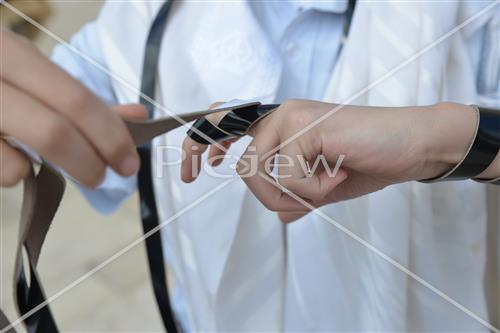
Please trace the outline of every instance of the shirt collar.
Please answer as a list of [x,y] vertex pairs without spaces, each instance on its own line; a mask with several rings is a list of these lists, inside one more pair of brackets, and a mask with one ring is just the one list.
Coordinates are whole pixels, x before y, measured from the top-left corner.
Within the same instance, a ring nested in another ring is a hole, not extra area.
[[324,1],[318,0],[320,1],[308,0],[289,0],[296,8],[300,10],[304,10],[313,9],[326,12],[343,13],[347,10],[348,2],[347,0],[340,0]]

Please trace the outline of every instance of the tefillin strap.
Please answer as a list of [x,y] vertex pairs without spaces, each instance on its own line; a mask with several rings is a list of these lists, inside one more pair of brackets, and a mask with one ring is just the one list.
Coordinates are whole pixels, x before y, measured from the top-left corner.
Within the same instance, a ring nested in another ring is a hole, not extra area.
[[[228,110],[222,119],[216,124],[204,117],[198,119],[187,132],[187,135],[195,141],[202,144],[212,144],[210,143],[241,137],[247,134],[250,128],[254,126],[265,117],[269,115],[279,107],[279,104],[262,104],[258,102],[236,106]],[[204,138],[200,134],[200,132],[204,134]],[[207,140],[207,137],[212,140]]]

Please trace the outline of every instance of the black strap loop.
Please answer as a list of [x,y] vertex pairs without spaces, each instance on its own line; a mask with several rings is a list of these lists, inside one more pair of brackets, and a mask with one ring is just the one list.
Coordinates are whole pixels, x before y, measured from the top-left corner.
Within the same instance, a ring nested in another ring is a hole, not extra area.
[[227,132],[222,131],[222,130],[204,117],[197,120],[187,132],[187,135],[197,142],[203,144],[209,144],[211,143],[192,129],[195,128],[200,131],[214,141],[226,140],[233,136]]
[[253,103],[255,104],[247,105],[237,106],[230,110],[220,121],[217,125],[214,124],[205,118],[201,118],[194,123],[191,128],[187,131],[187,135],[198,143],[205,144],[213,143],[200,136],[194,129],[204,134],[212,140],[216,142],[222,140],[245,136],[249,129],[266,116],[270,114],[279,107],[279,104],[269,104],[263,105],[259,103]]
[[[163,254],[163,249],[160,229],[158,231],[146,239],[146,246],[150,276],[157,305],[166,331],[170,333],[177,333],[177,328],[176,323],[169,299],[167,276],[165,270],[165,262]],[[141,93],[154,101],[155,97],[158,65],[163,36],[171,6],[173,1],[166,1],[162,6],[153,22],[148,35],[144,57],[142,78],[141,81]],[[151,146],[149,142],[138,148],[139,155],[141,160],[141,168],[138,174],[138,185],[140,197],[140,208],[143,231],[145,234],[159,226],[159,218],[156,204],[153,184],[151,160]],[[142,96],[140,96],[140,103],[144,105],[148,111],[148,117],[152,118],[154,114],[154,105],[147,100]]]

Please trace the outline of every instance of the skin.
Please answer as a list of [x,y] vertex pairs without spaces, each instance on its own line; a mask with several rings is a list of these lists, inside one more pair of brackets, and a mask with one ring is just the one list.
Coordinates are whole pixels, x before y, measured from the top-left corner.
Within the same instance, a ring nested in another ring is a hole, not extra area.
[[[375,107],[345,106],[301,135],[280,148],[279,153],[295,160],[297,155],[313,160],[322,154],[332,167],[340,155],[345,155],[341,168],[334,178],[319,168],[312,177],[306,177],[300,163],[279,166],[278,175],[292,175],[279,180],[280,184],[315,207],[350,199],[380,190],[389,185],[410,181],[438,177],[461,161],[473,139],[478,120],[473,107],[452,103],[441,103],[435,105],[419,107]],[[274,180],[265,173],[265,156],[275,153],[274,148],[283,143],[334,108],[333,104],[304,100],[289,100],[281,105],[279,109],[256,125],[249,134],[254,137],[242,158],[257,154],[260,162],[258,168],[261,173],[242,178],[255,195],[268,209],[278,212],[280,219],[285,222],[291,222],[308,213],[309,209],[269,182]],[[182,146],[189,151],[182,167],[182,179],[188,183],[197,177],[190,176],[191,159],[208,149],[187,137]],[[479,177],[488,179],[500,176],[500,152],[494,162]],[[210,156],[222,156],[225,152],[214,146],[210,146]],[[211,119],[215,124],[220,116],[212,115]],[[244,167],[237,169],[241,173]],[[193,145],[198,149],[192,150]]]
[[[142,117],[145,112],[140,105],[126,105],[109,107],[71,76],[50,61],[27,40],[10,32],[2,31],[0,35],[2,41],[0,75],[0,108],[1,112],[0,131],[2,138],[11,136],[19,140],[37,152],[46,160],[61,167],[82,184],[89,187],[96,187],[104,176],[106,166],[111,166],[115,171],[124,176],[130,176],[138,171],[140,162],[132,140],[120,116],[133,117]],[[0,186],[13,186],[27,176],[31,162],[25,155],[2,139],[0,145],[2,158],[0,162]]]

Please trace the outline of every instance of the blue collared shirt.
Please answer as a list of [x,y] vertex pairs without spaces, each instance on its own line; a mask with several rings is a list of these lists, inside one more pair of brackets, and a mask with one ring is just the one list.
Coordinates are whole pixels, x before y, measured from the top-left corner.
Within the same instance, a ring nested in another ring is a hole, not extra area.
[[279,50],[283,60],[284,67],[277,96],[277,102],[281,102],[286,99],[293,98],[322,99],[323,95],[336,62],[341,46],[344,18],[347,7],[347,1],[301,1],[290,1],[250,2],[257,19],[275,47]]

